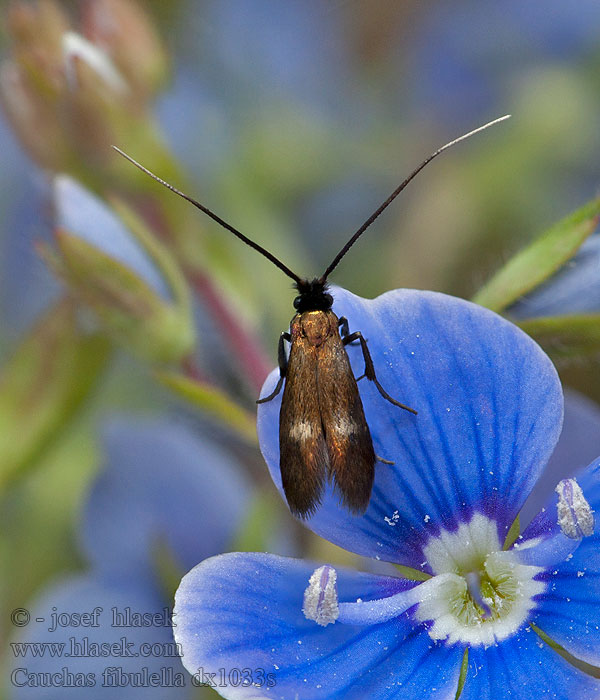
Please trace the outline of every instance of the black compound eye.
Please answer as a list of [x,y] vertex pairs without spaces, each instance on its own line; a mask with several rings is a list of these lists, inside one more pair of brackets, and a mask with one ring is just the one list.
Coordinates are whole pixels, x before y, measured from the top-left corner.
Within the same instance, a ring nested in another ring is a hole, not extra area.
[[301,304],[302,300],[302,296],[298,296],[294,299],[293,304],[294,308],[297,310],[298,310]]
[[326,301],[329,306],[330,309],[333,304],[333,299],[332,295],[328,294],[324,294],[324,297]]

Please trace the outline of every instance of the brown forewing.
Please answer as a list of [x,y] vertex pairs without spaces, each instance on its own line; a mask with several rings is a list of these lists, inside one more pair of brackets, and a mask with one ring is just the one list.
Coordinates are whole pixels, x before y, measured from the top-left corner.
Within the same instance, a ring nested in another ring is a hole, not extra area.
[[344,345],[337,329],[337,317],[331,312],[327,312],[335,318],[336,332],[331,335],[317,353],[317,377],[319,405],[329,460],[329,475],[345,506],[355,513],[363,513],[369,504],[374,477],[374,468],[376,457],[357,386]]
[[295,331],[294,326],[299,321],[296,317],[292,322],[292,334],[293,340],[290,352],[280,413],[280,465],[283,489],[291,511],[302,518],[311,514],[320,503],[324,484],[329,464],[318,399],[317,372],[317,348],[311,345],[305,337]]

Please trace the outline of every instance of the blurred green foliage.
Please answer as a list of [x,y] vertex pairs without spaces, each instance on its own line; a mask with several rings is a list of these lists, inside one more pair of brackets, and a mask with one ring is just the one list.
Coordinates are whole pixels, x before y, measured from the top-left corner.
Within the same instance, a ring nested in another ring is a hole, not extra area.
[[498,312],[503,311],[521,297],[539,286],[575,255],[583,243],[596,229],[600,212],[600,200],[594,200],[555,225],[517,255],[508,263],[485,285],[478,291],[473,300],[477,303]]
[[[267,371],[276,365],[277,336],[289,324],[294,294],[281,272],[117,155],[109,146],[117,145],[162,177],[197,198],[304,276],[318,275],[355,230],[416,164],[441,144],[491,118],[511,111],[512,120],[454,149],[430,166],[344,260],[331,281],[367,297],[397,286],[429,288],[464,296],[500,311],[550,277],[596,229],[600,98],[600,42],[591,42],[583,27],[556,49],[515,13],[514,44],[529,46],[522,54],[504,46],[505,36],[488,25],[485,50],[472,38],[482,19],[472,2],[457,3],[460,28],[446,22],[442,3],[287,3],[290,13],[258,2],[264,12],[218,0],[171,2],[15,0],[2,9],[0,90],[6,122],[27,155],[25,182],[64,171],[90,188],[117,214],[158,265],[174,290],[176,309],[152,296],[153,314],[139,300],[149,300],[147,285],[127,265],[95,250],[81,238],[64,231],[42,245],[65,281],[64,298],[48,299],[48,309],[15,345],[0,372],[0,548],[2,568],[0,618],[25,603],[56,574],[84,567],[76,545],[79,512],[99,463],[96,436],[101,417],[124,408],[157,413],[185,410],[187,419],[209,427],[253,477],[264,468],[254,444],[253,404]],[[559,363],[563,379],[599,400],[600,323],[597,314],[572,315],[568,309],[550,318],[519,321]],[[289,519],[281,503],[272,503],[272,490],[263,488],[235,543],[238,548],[265,549],[268,535]],[[0,291],[9,300],[46,291],[18,284],[26,276],[27,258],[18,258],[24,270],[10,270],[20,227],[3,230],[0,244],[9,281]],[[294,529],[296,545],[314,556],[348,564],[348,554]],[[98,18],[102,12],[117,18],[117,32],[107,37]],[[165,580],[173,578],[168,551],[158,552]],[[64,35],[72,31],[86,39],[65,51]],[[11,180],[11,164],[6,162],[3,183]],[[114,68],[128,89],[110,78]]]

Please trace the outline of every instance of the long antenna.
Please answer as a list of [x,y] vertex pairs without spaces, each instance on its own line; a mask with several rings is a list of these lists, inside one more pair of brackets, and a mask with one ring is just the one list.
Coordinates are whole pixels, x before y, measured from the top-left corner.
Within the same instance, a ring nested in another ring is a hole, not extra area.
[[206,207],[191,197],[187,195],[153,173],[130,156],[117,147],[113,145],[114,150],[156,181],[192,204],[219,224],[240,239],[249,246],[267,258],[289,277],[293,279],[295,282],[300,283],[302,279],[271,253],[264,248],[247,237],[238,230],[226,222]]
[[438,149],[424,160],[392,193],[353,235],[340,251],[325,271],[320,279],[324,282],[356,241],[415,177],[425,166],[444,151],[454,145],[492,126],[509,118],[512,115],[505,115],[481,126],[457,138]]

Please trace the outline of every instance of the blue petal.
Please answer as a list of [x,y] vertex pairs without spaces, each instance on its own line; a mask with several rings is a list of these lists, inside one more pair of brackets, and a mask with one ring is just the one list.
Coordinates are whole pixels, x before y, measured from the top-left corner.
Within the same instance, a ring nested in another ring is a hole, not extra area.
[[[264,554],[223,554],[202,562],[184,578],[176,595],[175,612],[175,638],[182,646],[184,664],[192,674],[201,669],[209,673],[237,668],[248,669],[254,682],[260,682],[259,675],[274,686],[271,691],[260,693],[256,687],[218,688],[225,698],[275,697],[287,700],[340,699],[348,700],[369,698],[373,700],[401,696],[406,699],[426,697],[447,697],[455,693],[462,651],[434,643],[421,627],[415,628],[407,613],[387,623],[367,626],[344,625],[338,622],[322,627],[304,617],[302,611],[304,591],[316,564]],[[403,580],[338,569],[338,588],[340,601],[369,600],[398,592],[410,584]]]
[[596,700],[600,692],[600,680],[592,678],[569,664],[539,638],[529,627],[523,629],[515,636],[493,647],[485,649],[478,647],[469,649],[469,668],[461,700],[500,700],[506,698],[513,700],[529,700],[541,698],[552,698],[556,700]]
[[591,313],[600,311],[600,232],[594,232],[582,245],[574,257],[542,285],[518,301],[508,309],[509,313],[516,318],[526,318],[579,313]]
[[589,399],[573,391],[566,391],[565,396],[563,428],[555,450],[522,509],[520,514],[521,526],[525,527],[551,499],[553,504],[556,499],[554,492],[556,485],[563,479],[575,476],[594,460],[600,453],[600,408]]
[[152,576],[154,547],[158,544],[167,544],[183,573],[202,559],[226,549],[246,513],[252,489],[232,459],[208,440],[202,440],[184,426],[165,420],[144,420],[122,419],[108,424],[105,434],[106,466],[93,485],[84,515],[83,532],[83,546],[94,566],[106,574],[136,578]]
[[56,225],[70,233],[79,236],[89,244],[136,272],[142,279],[164,299],[169,300],[173,297],[169,286],[150,257],[121,221],[105,203],[69,176],[61,175],[54,178],[54,200]]
[[[20,638],[12,643],[64,643],[65,647],[53,657],[49,653],[35,657],[32,651],[20,657],[13,646],[9,658],[13,700],[62,700],[66,698],[90,697],[100,700],[144,700],[151,697],[160,700],[181,700],[189,696],[189,678],[182,665],[174,642],[167,603],[149,589],[139,586],[115,587],[94,577],[82,576],[61,582],[46,590],[31,608],[31,621]],[[126,674],[159,673],[163,679],[163,687],[133,687],[125,684],[126,676],[121,676],[116,687],[109,686],[109,676],[103,676],[105,669],[115,666]],[[142,626],[113,626],[113,622],[119,622],[118,616],[113,620],[113,608],[125,615],[128,607],[132,612],[158,616],[150,618],[157,624]],[[96,608],[101,608],[98,616],[87,620],[99,626],[78,626],[74,617],[61,617],[68,626],[60,626],[52,633],[52,614],[64,616],[83,613],[92,614]],[[76,674],[88,674],[88,681],[93,683],[93,687],[62,687],[61,680],[66,673],[74,674],[71,684],[75,683]],[[29,685],[27,672],[31,674],[58,673],[58,680],[51,684],[37,674],[38,685]],[[93,644],[117,645],[115,649],[106,647],[101,657],[94,650]],[[185,687],[177,687],[183,682]]]
[[[547,591],[540,597],[534,621],[543,631],[578,658],[595,665],[600,665],[600,524],[598,514],[600,510],[600,459],[595,462],[578,478],[578,482],[596,515],[595,533],[591,536],[584,537],[578,548],[569,559],[540,577],[548,582]],[[556,522],[556,507],[554,503],[532,524],[531,533],[536,534],[541,531],[553,532],[558,529]],[[524,536],[529,536],[529,531],[525,531]]]
[[[310,528],[335,543],[357,553],[414,566],[422,565],[422,544],[441,527],[452,529],[478,511],[497,521],[502,539],[542,470],[558,438],[562,419],[562,394],[557,374],[549,359],[532,340],[513,325],[490,311],[465,301],[437,293],[398,289],[373,300],[365,300],[336,288],[334,311],[349,318],[350,330],[361,330],[368,342],[380,383],[392,396],[418,410],[416,417],[386,402],[366,379],[358,383],[377,455],[394,462],[393,466],[378,463],[371,502],[365,516],[355,518],[339,506],[329,488],[322,506],[308,522]],[[281,397],[259,406],[258,423],[260,445],[275,483],[281,491],[278,436],[278,419]],[[360,348],[348,348],[356,377],[364,372]],[[272,390],[278,374],[271,374],[263,388],[263,396]]]

